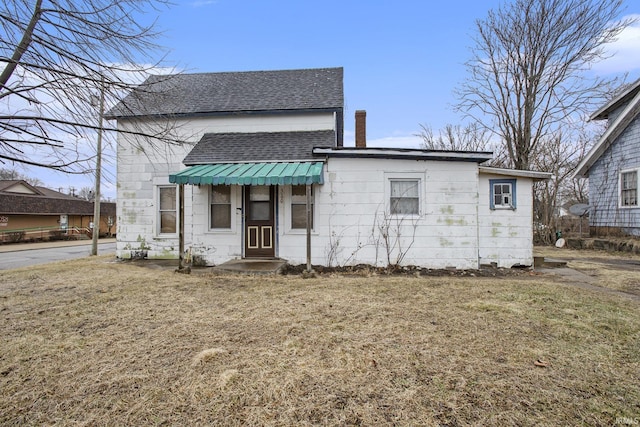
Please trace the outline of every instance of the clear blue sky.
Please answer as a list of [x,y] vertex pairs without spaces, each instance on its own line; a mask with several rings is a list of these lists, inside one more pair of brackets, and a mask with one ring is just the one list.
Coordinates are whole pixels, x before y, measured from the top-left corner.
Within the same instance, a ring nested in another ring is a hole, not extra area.
[[[416,136],[422,123],[438,130],[448,123],[457,124],[462,120],[450,107],[456,101],[452,91],[466,76],[464,62],[469,58],[475,21],[486,17],[488,10],[499,6],[499,0],[451,0],[447,1],[409,0],[384,1],[374,0],[328,0],[316,1],[294,0],[176,0],[169,10],[161,10],[158,25],[164,32],[158,43],[170,49],[166,62],[188,72],[208,72],[289,69],[339,66],[344,68],[345,111],[345,145],[353,142],[354,112],[358,109],[367,110],[367,138],[370,145],[416,147],[420,141]],[[631,79],[640,77],[640,25],[636,24],[626,32],[612,51],[617,53],[615,58],[595,70],[603,74],[628,71]],[[77,188],[93,185],[92,177],[80,178],[65,179]],[[625,15],[640,14],[639,0],[628,1]],[[103,187],[107,196],[115,197],[115,183],[105,183]]]
[[467,58],[475,19],[485,16],[488,9],[498,4],[496,0],[435,2],[427,1],[361,1],[329,0],[321,1],[275,0],[270,1],[238,0],[187,1],[180,2],[161,18],[160,25],[166,29],[166,43],[172,50],[168,60],[193,71],[233,71],[344,66],[345,110],[345,127],[348,140],[354,128],[353,117],[356,109],[367,109],[368,139],[411,136],[419,131],[419,123],[429,124],[435,128],[457,120],[450,108],[454,84],[465,77],[463,63]]
[[[206,72],[285,69],[342,66],[344,71],[346,141],[352,136],[354,127],[353,118],[356,108],[367,110],[367,138],[377,144],[416,144],[408,138],[420,131],[420,124],[430,125],[436,131],[448,123],[460,123],[461,119],[450,107],[456,100],[452,93],[457,84],[466,77],[464,63],[470,56],[470,49],[477,19],[486,17],[488,10],[499,6],[499,0],[454,0],[444,1],[410,0],[382,1],[327,0],[319,1],[282,0],[182,0],[160,18],[159,24],[165,31],[165,45],[172,49],[168,59],[189,71]],[[637,73],[640,69],[640,34],[635,41],[637,49],[623,69]],[[627,13],[640,13],[640,4],[636,0],[627,2]]]

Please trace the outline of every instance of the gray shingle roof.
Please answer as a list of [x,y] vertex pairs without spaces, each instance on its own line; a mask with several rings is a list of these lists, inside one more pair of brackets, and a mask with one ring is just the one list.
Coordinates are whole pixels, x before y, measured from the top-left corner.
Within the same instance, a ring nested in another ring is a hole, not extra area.
[[188,166],[202,164],[247,161],[280,161],[309,160],[313,159],[312,151],[313,147],[335,147],[335,132],[330,130],[317,131],[242,133],[206,133],[182,162]]
[[[80,215],[93,215],[94,210],[94,206],[93,202],[88,201],[76,198],[64,198],[12,193],[0,193],[0,213],[5,214],[15,214],[38,215],[44,214],[55,215],[63,214]],[[115,216],[116,210],[116,204],[109,202],[101,202],[101,215],[110,215]]]
[[223,113],[267,111],[272,110],[328,109],[343,108],[344,101],[343,88],[343,68],[321,68],[294,70],[179,74],[170,76],[152,76],[105,115],[110,118],[156,115]]
[[[32,214],[30,215],[53,214],[93,215],[94,203],[73,196],[58,192],[42,186],[32,186],[26,182],[21,180],[0,180],[0,214]],[[101,209],[102,215],[110,215],[115,216],[116,212],[115,203],[107,202],[101,202]],[[21,193],[12,192],[10,187],[17,183],[21,183],[37,192],[33,194]]]

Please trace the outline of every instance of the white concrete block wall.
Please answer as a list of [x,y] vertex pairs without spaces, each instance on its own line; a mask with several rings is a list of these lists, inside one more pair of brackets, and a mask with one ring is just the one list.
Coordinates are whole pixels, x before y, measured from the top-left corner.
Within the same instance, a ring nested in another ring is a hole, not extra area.
[[242,215],[239,209],[242,205],[242,188],[238,186],[231,186],[232,212],[232,226],[230,230],[211,230],[209,222],[209,196],[210,186],[195,186],[193,192],[193,213],[192,242],[190,246],[196,263],[203,263],[207,265],[216,265],[229,260],[241,258],[243,245],[242,238]]
[[[118,224],[116,253],[118,257],[127,258],[145,253],[148,258],[178,258],[178,235],[170,236],[159,235],[157,231],[157,186],[169,184],[168,176],[185,168],[182,161],[204,134],[211,132],[259,132],[304,131],[335,129],[335,116],[331,113],[306,113],[302,114],[276,114],[229,117],[214,117],[177,120],[172,126],[185,142],[183,146],[152,143],[141,138],[120,133],[118,137],[117,166],[117,208]],[[236,213],[236,233],[222,232],[213,232],[208,229],[208,195],[206,186],[200,189],[185,184],[185,247],[191,247],[194,255],[199,256],[208,263],[218,263],[241,255],[241,213]],[[122,130],[151,129],[155,124],[150,121],[135,122],[120,119],[118,125]],[[237,207],[241,206],[241,192],[239,187],[235,192]],[[196,205],[196,209],[192,209],[192,200]],[[192,212],[196,214],[191,222]]]
[[[478,164],[471,162],[330,158],[325,165],[325,184],[315,186],[315,225],[312,235],[312,263],[323,265],[340,265],[364,263],[380,266],[388,265],[387,245],[381,235],[379,226],[386,224],[391,228],[390,239],[394,246],[389,252],[392,264],[402,255],[402,264],[438,268],[454,267],[462,269],[477,268],[480,263],[496,262],[501,267],[532,263],[532,208],[531,179],[517,178],[517,209],[513,211],[493,211],[489,209],[489,174],[478,175]],[[184,146],[164,147],[161,151],[150,145],[135,144],[125,135],[121,134],[118,143],[118,232],[117,255],[122,258],[129,258],[144,250],[148,258],[178,258],[178,236],[160,236],[157,231],[157,185],[169,184],[167,175],[183,170],[182,160],[205,132],[311,130],[331,128],[335,122],[331,114],[294,117],[284,116],[252,116],[236,120],[200,119],[179,123],[186,142]],[[243,256],[242,207],[242,187],[232,186],[233,230],[215,231],[209,230],[209,187],[185,185],[185,245],[199,261],[211,265]],[[290,189],[280,186],[277,197],[278,233],[276,254],[294,264],[306,263],[306,232],[289,228]],[[421,179],[419,216],[401,219],[388,216],[389,178],[417,178]]]
[[[386,253],[389,246],[391,263],[403,257],[401,264],[411,264],[439,268],[449,267],[466,268],[477,268],[477,167],[476,163],[428,162],[410,160],[330,158],[325,168],[325,184],[318,187],[316,194],[316,225],[313,237],[312,262],[325,265],[332,263],[336,265],[364,263],[386,267],[389,260]],[[421,178],[421,216],[409,218],[391,217],[388,213],[388,181],[390,177]],[[285,233],[280,238],[280,256],[294,263],[306,263],[305,236],[292,236]],[[385,244],[378,226],[387,224],[390,229],[390,244]],[[330,259],[329,253],[336,255]]]
[[[533,265],[533,187],[531,178],[484,174],[480,175],[479,195],[479,256],[481,265],[495,263],[499,267],[509,268],[515,265]],[[516,210],[500,209],[491,210],[490,205],[490,179],[504,179],[507,178],[516,179]]]

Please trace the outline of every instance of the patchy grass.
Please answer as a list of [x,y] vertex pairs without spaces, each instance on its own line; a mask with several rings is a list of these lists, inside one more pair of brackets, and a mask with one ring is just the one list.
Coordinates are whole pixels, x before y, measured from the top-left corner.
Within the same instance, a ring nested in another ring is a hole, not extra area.
[[[0,423],[4,425],[403,425],[609,425],[640,421],[640,312],[637,302],[611,295],[558,285],[543,275],[491,278],[322,275],[311,280],[293,276],[231,276],[185,275],[114,262],[107,256],[3,272],[0,278],[0,323],[2,331],[0,354]],[[539,359],[546,367],[534,366]]]

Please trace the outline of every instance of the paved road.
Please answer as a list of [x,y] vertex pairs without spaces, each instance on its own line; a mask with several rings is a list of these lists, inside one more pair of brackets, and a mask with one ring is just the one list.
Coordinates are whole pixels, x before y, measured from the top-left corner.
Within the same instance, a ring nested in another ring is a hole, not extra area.
[[[11,251],[6,248],[0,253],[0,270],[5,270],[15,268],[25,267],[57,261],[73,259],[85,257],[90,255],[91,247],[91,241],[85,243],[66,246],[40,247],[34,246],[34,249],[25,249],[26,246],[22,245],[19,250]],[[114,241],[99,243],[98,250],[99,255],[115,254],[116,245]]]

